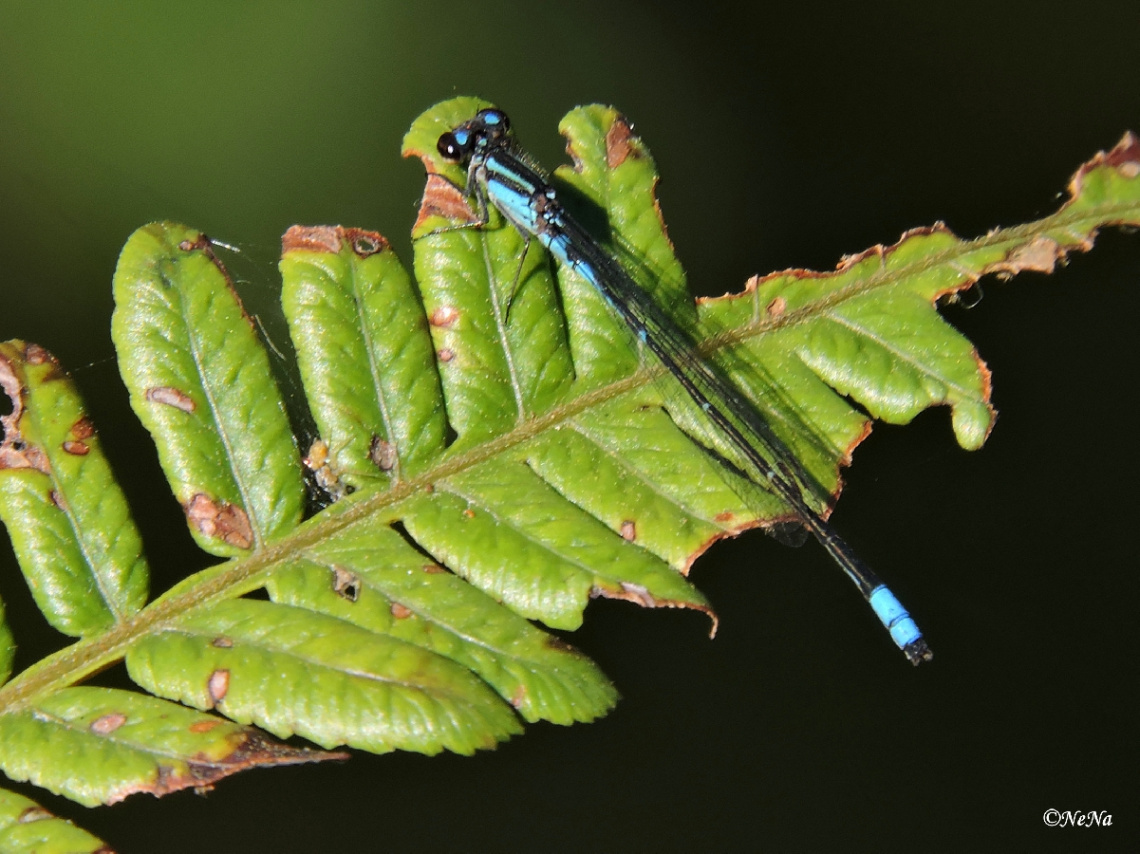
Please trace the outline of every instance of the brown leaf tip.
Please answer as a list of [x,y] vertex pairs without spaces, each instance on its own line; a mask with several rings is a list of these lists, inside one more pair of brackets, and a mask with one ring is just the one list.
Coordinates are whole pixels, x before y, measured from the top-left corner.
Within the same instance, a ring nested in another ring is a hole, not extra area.
[[343,236],[343,230],[338,226],[310,226],[292,225],[282,237],[282,254],[297,250],[303,250],[335,254],[339,253]]
[[1130,131],[1126,131],[1120,142],[1105,155],[1104,162],[1108,165],[1119,169],[1127,178],[1133,178],[1140,174],[1140,139]]
[[31,365],[38,365],[50,363],[59,368],[59,361],[46,348],[34,343],[29,343],[25,345],[24,356],[26,362]]
[[1135,179],[1140,173],[1140,139],[1130,131],[1126,131],[1121,140],[1108,152],[1100,152],[1080,167],[1070,182],[1070,195],[1075,198],[1080,194],[1085,177],[1091,172],[1102,166],[1114,167],[1126,179]]
[[450,181],[438,174],[429,172],[416,221],[413,228],[414,232],[423,227],[426,222],[435,217],[440,217],[457,224],[474,224],[480,221],[472,210],[464,193]]
[[341,226],[312,226],[292,225],[282,237],[282,254],[297,250],[336,254],[340,252],[346,242],[358,256],[365,257],[381,252],[389,248],[389,243],[385,237],[378,232],[355,228],[345,228]]
[[196,493],[184,506],[188,520],[192,526],[208,537],[217,538],[230,545],[245,549],[251,548],[253,541],[253,532],[248,516],[240,506],[221,500],[215,500],[203,493]]
[[[190,787],[200,792],[211,790],[216,783],[229,776],[250,768],[347,759],[348,755],[342,752],[332,752],[292,747],[275,741],[264,734],[243,726],[227,738],[232,747],[229,753],[215,758],[201,753],[183,762],[174,759],[174,766],[159,764],[152,780],[128,784],[110,795],[106,802],[115,803],[134,793],[147,792],[158,798]],[[206,720],[191,726],[191,732],[206,733],[220,725],[230,725],[223,721]]]
[[241,767],[231,767],[226,773],[232,773],[237,770],[258,766],[295,764],[348,759],[350,754],[339,751],[325,751],[306,748],[297,748],[274,741],[266,735],[252,729],[247,729],[241,742],[230,756],[223,760],[227,765]]
[[618,114],[607,132],[605,137],[607,166],[611,169],[618,167],[629,157],[637,157],[639,152],[630,144],[635,137],[632,125],[624,115]]

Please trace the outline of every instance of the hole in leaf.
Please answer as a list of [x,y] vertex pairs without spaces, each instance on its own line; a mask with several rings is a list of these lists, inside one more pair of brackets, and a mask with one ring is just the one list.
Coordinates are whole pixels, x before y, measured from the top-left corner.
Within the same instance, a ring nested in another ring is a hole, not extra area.
[[331,568],[333,575],[333,589],[336,594],[350,602],[356,602],[360,596],[361,582],[357,575],[347,568],[334,564]]
[[360,236],[355,239],[354,244],[354,251],[361,255],[367,255],[374,254],[379,248],[374,240],[368,237]]

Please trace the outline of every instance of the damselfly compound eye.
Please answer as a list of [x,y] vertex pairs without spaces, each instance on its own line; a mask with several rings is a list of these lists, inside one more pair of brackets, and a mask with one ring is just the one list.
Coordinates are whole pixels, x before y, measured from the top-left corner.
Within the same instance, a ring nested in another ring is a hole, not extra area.
[[510,122],[508,117],[503,111],[493,108],[487,108],[482,110],[477,114],[477,118],[488,128],[493,128],[500,133],[504,133],[508,131],[510,127]]
[[468,147],[462,144],[455,132],[448,132],[441,135],[437,143],[437,149],[440,155],[447,160],[454,162],[460,161],[468,152]]

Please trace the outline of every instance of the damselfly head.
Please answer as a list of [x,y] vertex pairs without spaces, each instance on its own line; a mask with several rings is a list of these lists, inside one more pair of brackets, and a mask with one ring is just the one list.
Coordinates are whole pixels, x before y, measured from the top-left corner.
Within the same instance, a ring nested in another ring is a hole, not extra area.
[[437,149],[441,156],[451,162],[461,162],[470,157],[476,147],[497,140],[509,134],[510,122],[508,117],[503,111],[493,108],[486,108],[479,111],[474,118],[457,126],[450,131],[441,135],[437,143]]

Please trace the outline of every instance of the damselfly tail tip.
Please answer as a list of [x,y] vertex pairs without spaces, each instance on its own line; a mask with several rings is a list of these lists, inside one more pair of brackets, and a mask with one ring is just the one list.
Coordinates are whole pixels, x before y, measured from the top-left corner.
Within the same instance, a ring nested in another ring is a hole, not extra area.
[[928,646],[923,638],[920,637],[903,647],[903,652],[912,665],[917,666],[922,663],[931,661],[933,658],[933,652]]

